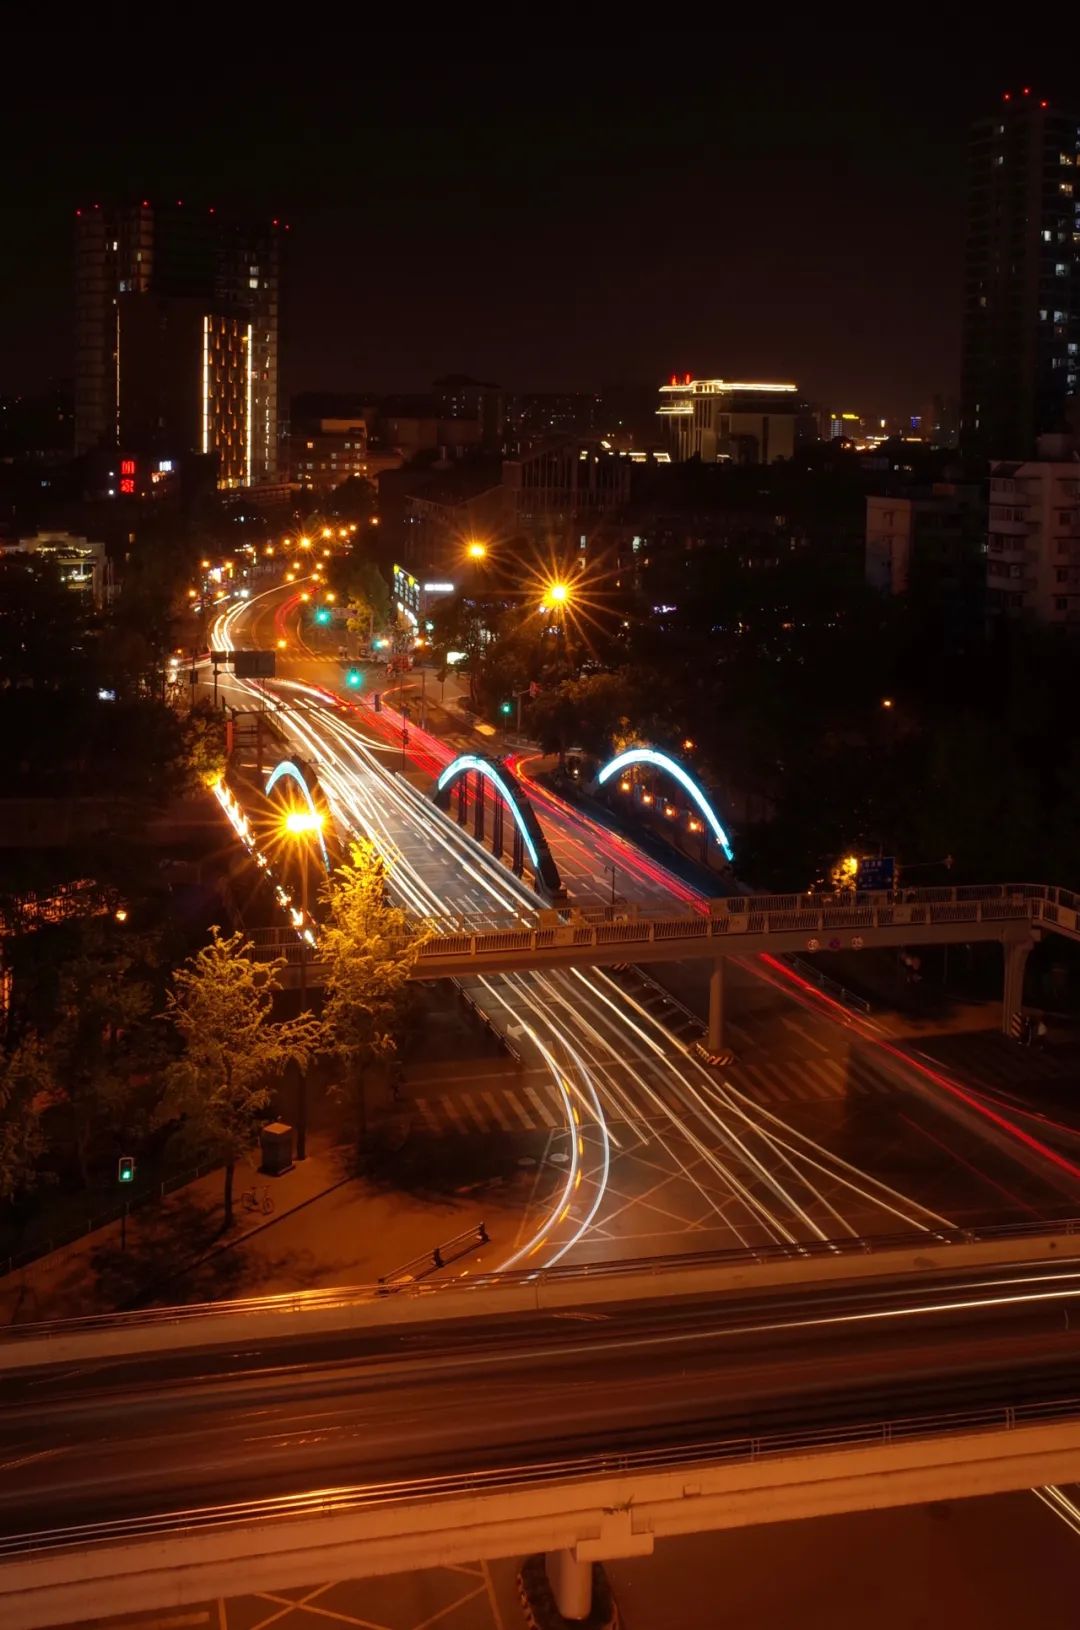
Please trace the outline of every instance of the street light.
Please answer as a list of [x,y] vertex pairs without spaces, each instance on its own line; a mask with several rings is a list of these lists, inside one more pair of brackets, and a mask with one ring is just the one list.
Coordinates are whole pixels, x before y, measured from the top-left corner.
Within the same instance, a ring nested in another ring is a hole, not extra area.
[[285,815],[284,828],[289,835],[299,835],[322,830],[324,823],[324,817],[317,812],[304,810],[291,810]]
[[[321,834],[324,823],[324,816],[316,810],[293,809],[286,813],[283,824],[284,834],[300,841],[301,875],[300,974],[300,1012],[307,1012],[308,886],[308,839],[311,833]],[[307,1083],[306,1070],[300,1070],[297,1112],[297,1160],[306,1159],[307,1104]]]
[[475,540],[467,544],[467,557],[472,560],[481,560],[487,557],[487,546],[482,542]]

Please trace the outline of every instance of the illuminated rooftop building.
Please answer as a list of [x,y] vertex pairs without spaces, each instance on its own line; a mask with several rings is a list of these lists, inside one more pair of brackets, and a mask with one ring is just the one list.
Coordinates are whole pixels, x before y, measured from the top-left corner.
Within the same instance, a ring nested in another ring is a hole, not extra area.
[[672,456],[678,463],[696,457],[707,463],[730,461],[741,464],[764,464],[791,457],[794,453],[796,420],[799,409],[798,390],[794,383],[729,381],[722,379],[696,379],[688,374],[661,387],[658,415],[667,427]]
[[76,452],[110,448],[139,458],[205,453],[217,455],[221,486],[265,486],[276,481],[278,456],[278,310],[282,223],[255,225],[177,203],[156,206],[145,200],[137,204],[79,209],[76,224]]

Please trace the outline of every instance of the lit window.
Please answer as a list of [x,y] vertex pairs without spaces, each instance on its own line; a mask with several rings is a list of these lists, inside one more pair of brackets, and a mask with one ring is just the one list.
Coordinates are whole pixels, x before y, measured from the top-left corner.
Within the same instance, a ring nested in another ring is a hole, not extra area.
[[258,287],[258,277],[249,278],[249,289],[256,290]]
[[1043,229],[1042,234],[1043,241],[1048,243],[1052,241],[1053,235],[1050,229]]
[[1068,196],[1072,196],[1074,191],[1073,182],[1063,181],[1059,183],[1059,192],[1064,195]]
[[1062,277],[1068,276],[1069,272],[1069,268],[1068,263],[1055,263],[1055,275]]

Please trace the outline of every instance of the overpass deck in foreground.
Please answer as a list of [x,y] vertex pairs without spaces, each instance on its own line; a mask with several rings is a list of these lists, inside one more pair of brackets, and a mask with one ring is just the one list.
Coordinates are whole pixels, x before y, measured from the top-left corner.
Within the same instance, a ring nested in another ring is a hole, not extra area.
[[[438,1292],[367,1298],[382,1319],[427,1306],[426,1323],[411,1321],[406,1344],[356,1316],[346,1293],[314,1293],[318,1324],[338,1320],[337,1345],[297,1344],[294,1322],[304,1296],[60,1325],[0,1341],[9,1431],[20,1413],[38,1452],[11,1459],[0,1496],[0,1599],[5,1630],[200,1601],[233,1588],[239,1569],[265,1589],[543,1550],[582,1570],[593,1561],[647,1553],[666,1535],[1015,1489],[1080,1478],[1080,1401],[1075,1384],[1080,1302],[1080,1235],[1009,1230],[984,1241],[945,1236],[877,1253],[817,1253],[800,1291],[777,1280],[754,1288],[752,1259],[722,1295],[670,1295],[652,1264],[613,1274],[516,1275],[506,1290],[516,1315],[498,1315],[500,1288],[449,1282]],[[170,1329],[175,1337],[205,1322],[226,1362],[139,1348],[138,1331]],[[77,1361],[68,1340],[100,1342],[99,1363]],[[535,1291],[538,1276],[554,1300],[523,1313]],[[732,1273],[735,1263],[673,1270],[673,1274]],[[565,1319],[574,1299],[593,1310],[587,1323]],[[284,1340],[266,1337],[276,1302]],[[128,1330],[130,1354],[104,1337]],[[37,1364],[8,1366],[37,1348]]]

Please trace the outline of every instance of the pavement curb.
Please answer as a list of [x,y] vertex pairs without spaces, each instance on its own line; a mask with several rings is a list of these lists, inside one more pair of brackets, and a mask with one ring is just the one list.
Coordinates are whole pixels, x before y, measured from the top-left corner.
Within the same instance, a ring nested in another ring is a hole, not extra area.
[[178,1277],[238,1246],[272,1228],[279,1222],[293,1215],[354,1180],[354,1174],[349,1173],[283,1210],[228,1238],[223,1238],[203,1252],[180,1264],[121,1304],[119,1311],[135,1310],[144,1297],[161,1287],[167,1285]]

